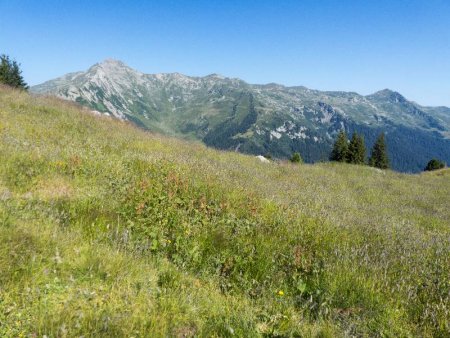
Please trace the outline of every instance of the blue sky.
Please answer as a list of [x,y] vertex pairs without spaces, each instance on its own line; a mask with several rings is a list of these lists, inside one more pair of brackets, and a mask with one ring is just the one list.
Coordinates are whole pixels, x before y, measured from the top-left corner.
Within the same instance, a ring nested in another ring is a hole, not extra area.
[[242,0],[210,1],[112,1],[0,0],[0,53],[6,53],[22,64],[23,74],[28,83],[36,84],[72,71],[84,70],[106,58],[120,59],[132,67],[147,73],[180,72],[189,75],[203,75],[214,73],[241,78],[251,83],[264,83],[275,82],[287,85],[303,85],[314,89],[355,91],[365,95],[384,88],[396,89],[408,98],[425,105],[450,105],[450,0],[360,0],[248,1]]

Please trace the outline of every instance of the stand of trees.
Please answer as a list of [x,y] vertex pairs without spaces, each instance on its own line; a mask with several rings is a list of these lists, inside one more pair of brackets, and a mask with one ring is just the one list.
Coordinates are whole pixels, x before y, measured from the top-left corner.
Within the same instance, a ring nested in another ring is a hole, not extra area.
[[18,63],[14,60],[12,60],[9,56],[2,54],[4,55],[0,55],[0,83],[16,88],[27,90],[28,86],[24,80],[22,76],[22,71],[21,71]]
[[[330,157],[331,161],[343,162],[355,164],[366,164],[366,149],[363,136],[355,132],[349,142],[346,133],[342,129],[339,133],[333,147]],[[389,168],[389,158],[388,158],[384,134],[382,132],[379,136],[372,149],[368,164],[381,169],[385,169]]]

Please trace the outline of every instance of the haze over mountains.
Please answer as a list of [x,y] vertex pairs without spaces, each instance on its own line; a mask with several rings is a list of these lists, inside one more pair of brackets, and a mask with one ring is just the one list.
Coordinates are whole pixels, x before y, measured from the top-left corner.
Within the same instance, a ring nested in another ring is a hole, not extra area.
[[355,131],[364,134],[367,146],[371,147],[380,132],[385,132],[393,169],[410,172],[421,171],[428,160],[434,156],[450,163],[450,107],[425,107],[408,100],[398,93],[387,89],[365,96],[352,92],[328,92],[309,89],[305,87],[288,87],[277,84],[254,85],[235,78],[229,78],[214,74],[203,77],[192,77],[177,73],[163,74],[143,74],[118,61],[109,59],[93,66],[85,72],[71,73],[30,88],[33,93],[54,95],[77,102],[99,112],[128,120],[146,129],[184,138],[199,140],[210,146],[254,154],[268,154],[280,158],[285,158],[298,151],[308,163],[327,159],[337,132],[343,128],[350,134]]

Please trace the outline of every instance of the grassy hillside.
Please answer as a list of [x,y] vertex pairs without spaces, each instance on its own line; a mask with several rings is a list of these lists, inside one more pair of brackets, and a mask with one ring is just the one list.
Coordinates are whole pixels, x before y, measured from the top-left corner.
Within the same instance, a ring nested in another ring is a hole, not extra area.
[[127,336],[322,336],[449,336],[450,325],[450,171],[446,170],[418,175],[407,175],[365,167],[329,163],[297,166],[286,163],[262,164],[255,157],[211,150],[200,144],[184,142],[146,133],[120,121],[92,115],[72,105],[52,99],[34,98],[24,93],[1,88],[0,98],[0,336],[96,337]]

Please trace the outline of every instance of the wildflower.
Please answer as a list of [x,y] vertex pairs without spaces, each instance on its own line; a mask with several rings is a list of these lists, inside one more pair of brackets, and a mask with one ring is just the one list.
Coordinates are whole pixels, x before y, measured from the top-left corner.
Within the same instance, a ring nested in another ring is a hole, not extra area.
[[283,290],[279,290],[278,293],[279,296],[284,296],[284,291]]

